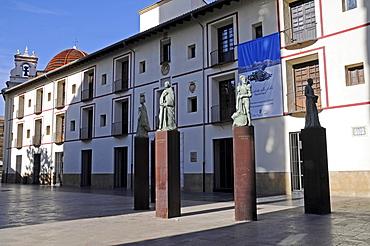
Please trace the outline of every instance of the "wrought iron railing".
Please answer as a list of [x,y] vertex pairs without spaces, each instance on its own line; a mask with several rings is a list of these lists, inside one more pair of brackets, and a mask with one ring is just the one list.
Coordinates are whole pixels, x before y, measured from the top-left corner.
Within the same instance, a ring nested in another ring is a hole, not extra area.
[[122,122],[123,121],[119,121],[117,122],[113,122],[112,125],[112,135],[115,136],[123,135],[128,134],[128,123]]
[[236,111],[235,107],[221,108],[220,105],[216,105],[211,107],[211,123],[215,123],[228,122],[232,121],[231,117],[234,112]]
[[118,79],[114,81],[113,86],[113,92],[127,91],[128,89],[128,81],[126,80]]
[[92,135],[93,129],[92,127],[84,127],[80,128],[80,140],[88,140],[92,139]]

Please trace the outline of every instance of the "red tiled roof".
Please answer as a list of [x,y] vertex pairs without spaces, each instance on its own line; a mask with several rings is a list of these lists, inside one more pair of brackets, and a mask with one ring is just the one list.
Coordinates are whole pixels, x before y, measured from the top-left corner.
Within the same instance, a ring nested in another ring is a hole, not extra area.
[[68,49],[59,53],[52,58],[46,67],[44,71],[47,72],[48,72],[55,69],[65,65],[71,62],[79,59],[84,57],[88,55],[87,53],[77,49]]

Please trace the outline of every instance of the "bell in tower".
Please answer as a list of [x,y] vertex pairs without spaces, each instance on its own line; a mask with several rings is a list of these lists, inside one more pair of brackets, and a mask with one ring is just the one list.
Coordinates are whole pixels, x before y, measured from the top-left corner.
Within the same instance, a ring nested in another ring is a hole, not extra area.
[[36,76],[36,70],[38,59],[34,51],[30,57],[29,53],[28,48],[27,46],[26,48],[23,55],[21,54],[20,50],[18,50],[16,55],[14,55],[15,61],[15,68],[12,69],[10,73],[10,82],[14,82],[21,83],[26,81],[30,79],[31,78]]

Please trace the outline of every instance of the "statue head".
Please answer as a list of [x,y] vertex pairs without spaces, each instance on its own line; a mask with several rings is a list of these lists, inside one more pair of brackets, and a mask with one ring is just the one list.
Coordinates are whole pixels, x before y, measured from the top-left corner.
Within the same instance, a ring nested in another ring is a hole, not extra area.
[[164,86],[166,87],[164,88],[168,88],[172,86],[171,85],[169,81],[165,81]]
[[140,104],[144,104],[146,101],[145,97],[145,93],[140,93]]
[[244,75],[240,75],[240,77],[239,77],[241,82],[244,83],[246,83],[246,76]]
[[308,78],[307,81],[308,85],[312,86],[313,84],[313,79],[312,78]]

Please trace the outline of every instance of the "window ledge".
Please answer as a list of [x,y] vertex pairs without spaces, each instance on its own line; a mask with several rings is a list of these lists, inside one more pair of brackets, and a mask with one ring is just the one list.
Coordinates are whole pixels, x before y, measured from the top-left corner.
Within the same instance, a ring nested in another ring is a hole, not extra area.
[[292,50],[304,48],[309,46],[312,45],[318,41],[318,39],[309,39],[311,40],[302,41],[294,43],[289,44],[285,46],[285,49],[290,50]]
[[[294,111],[286,113],[286,115],[293,116],[291,117],[304,118],[306,115],[306,110],[301,110],[299,111]],[[324,110],[322,109],[318,109],[318,113],[320,113]]]

